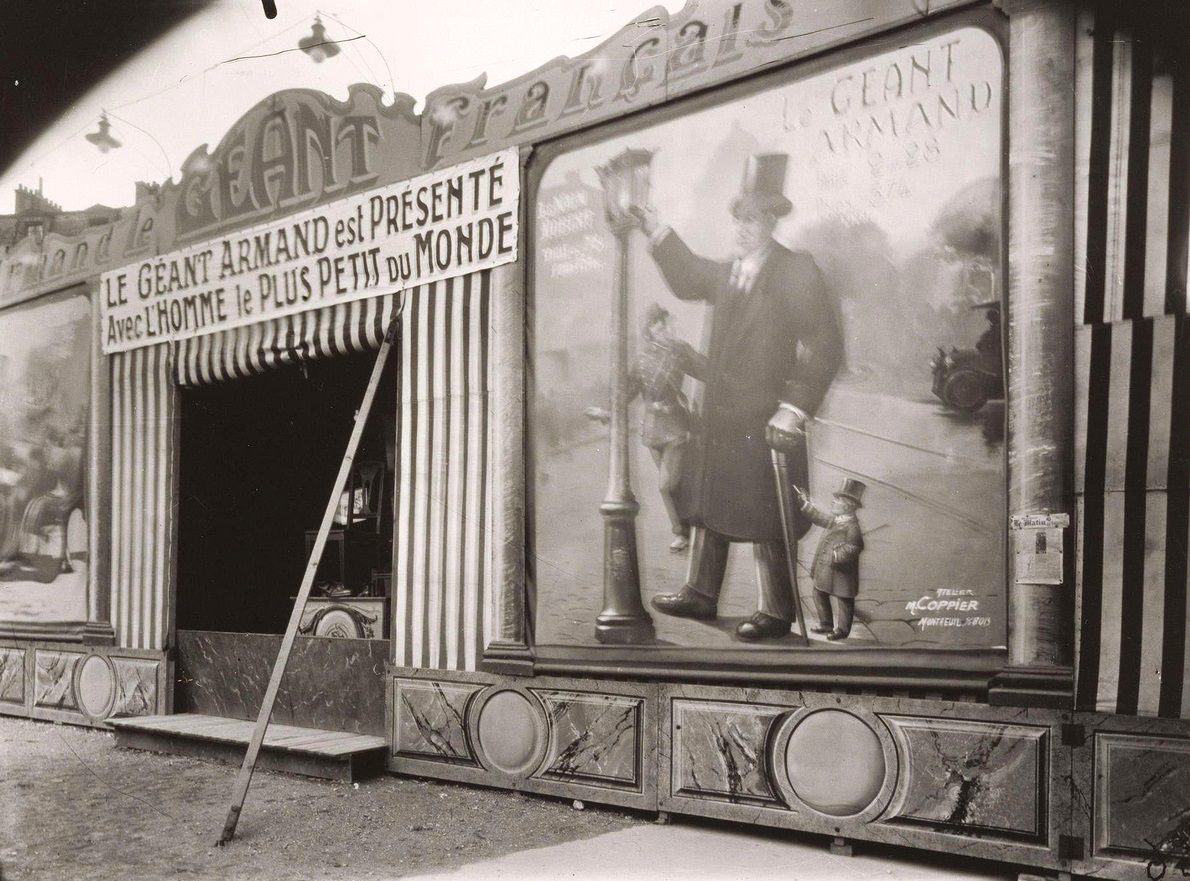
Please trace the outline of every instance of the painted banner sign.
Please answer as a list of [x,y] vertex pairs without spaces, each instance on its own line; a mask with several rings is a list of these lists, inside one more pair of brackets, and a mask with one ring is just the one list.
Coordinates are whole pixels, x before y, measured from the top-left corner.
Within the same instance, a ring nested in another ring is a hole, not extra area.
[[517,150],[509,149],[429,174],[356,195],[181,250],[129,265],[101,276],[103,352],[113,353],[238,327],[505,264],[516,259],[518,239],[519,170]]

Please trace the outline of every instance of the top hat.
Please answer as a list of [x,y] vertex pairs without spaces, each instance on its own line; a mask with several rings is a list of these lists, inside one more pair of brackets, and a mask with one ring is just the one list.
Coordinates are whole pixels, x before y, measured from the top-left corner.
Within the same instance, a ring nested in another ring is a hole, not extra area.
[[783,195],[788,155],[781,153],[767,153],[750,156],[747,161],[740,193],[732,203],[732,214],[738,214],[747,210],[758,210],[779,217],[785,216],[792,210],[792,202]]
[[839,490],[834,493],[834,496],[841,497],[849,499],[855,503],[857,507],[862,507],[862,497],[866,487],[864,483],[858,480],[850,478],[845,478],[842,485]]

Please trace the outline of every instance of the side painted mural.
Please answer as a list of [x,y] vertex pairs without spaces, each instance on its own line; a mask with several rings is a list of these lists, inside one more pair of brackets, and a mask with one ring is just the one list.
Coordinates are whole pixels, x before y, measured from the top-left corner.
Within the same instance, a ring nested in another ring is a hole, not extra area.
[[709,106],[706,102],[600,139],[566,143],[543,159],[534,207],[532,439],[538,646],[617,645],[670,649],[700,662],[708,651],[865,648],[991,650],[1005,646],[1001,167],[1003,66],[999,44],[987,30],[965,27],[925,35],[902,48],[875,52]]
[[89,565],[85,468],[90,388],[91,307],[87,296],[74,293],[41,299],[36,304],[8,310],[0,323],[0,627],[17,622],[78,622],[87,619],[86,592]]

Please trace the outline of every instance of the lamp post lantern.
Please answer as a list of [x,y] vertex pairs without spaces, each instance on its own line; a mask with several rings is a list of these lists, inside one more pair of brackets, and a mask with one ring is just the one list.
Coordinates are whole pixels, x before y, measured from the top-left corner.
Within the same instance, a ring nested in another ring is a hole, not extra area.
[[604,608],[595,621],[596,638],[604,644],[636,644],[653,641],[655,634],[653,622],[642,604],[635,526],[639,505],[632,490],[628,454],[628,321],[630,233],[635,225],[632,209],[645,206],[648,201],[650,150],[627,149],[597,169],[604,192],[606,220],[617,241],[616,291],[612,317],[609,478],[606,496],[600,507],[604,522],[604,553],[603,562]]
[[327,37],[325,29],[319,16],[315,16],[311,34],[299,40],[299,47],[317,64],[340,53],[340,48],[335,42]]
[[86,134],[85,139],[94,145],[102,153],[106,153],[113,149],[120,147],[121,143],[110,134],[110,123],[105,112],[102,112],[98,124],[98,131]]

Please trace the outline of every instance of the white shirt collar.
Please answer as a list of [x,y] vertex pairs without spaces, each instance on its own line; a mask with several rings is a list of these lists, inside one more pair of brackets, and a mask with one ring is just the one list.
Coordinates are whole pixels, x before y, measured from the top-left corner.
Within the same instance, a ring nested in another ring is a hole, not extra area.
[[734,287],[744,291],[749,291],[766,259],[775,244],[774,240],[770,238],[758,248],[751,252],[735,259],[732,266],[731,280]]

